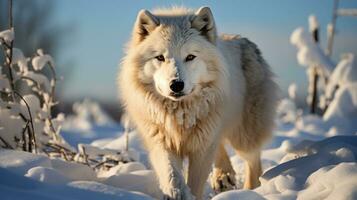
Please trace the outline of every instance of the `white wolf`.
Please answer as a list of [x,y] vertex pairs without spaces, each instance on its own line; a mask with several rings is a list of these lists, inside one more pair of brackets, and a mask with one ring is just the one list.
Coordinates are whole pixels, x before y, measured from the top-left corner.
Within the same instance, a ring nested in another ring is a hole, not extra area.
[[[215,23],[211,10],[207,7],[202,7],[195,12],[184,8],[163,9],[152,12],[145,10],[139,12],[127,50],[126,55],[122,62],[118,83],[122,102],[127,113],[139,131],[147,148],[153,169],[155,170],[165,199],[202,199],[204,185],[214,163],[212,182],[214,189],[219,190],[229,189],[234,183],[234,172],[223,144],[229,143],[246,162],[244,188],[253,188],[259,185],[258,178],[261,174],[260,150],[264,142],[270,137],[273,126],[275,106],[277,98],[277,87],[273,80],[271,71],[255,44],[244,38],[235,35],[227,35],[217,36]],[[187,181],[182,173],[182,160],[187,157],[189,161]]]

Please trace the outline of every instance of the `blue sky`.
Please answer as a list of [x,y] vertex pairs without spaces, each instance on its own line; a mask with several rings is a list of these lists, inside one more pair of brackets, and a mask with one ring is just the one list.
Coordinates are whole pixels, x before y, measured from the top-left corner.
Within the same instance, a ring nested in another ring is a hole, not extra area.
[[[321,27],[321,44],[324,49],[326,45],[326,26],[331,20],[333,0],[272,0],[268,1],[256,0],[235,0],[205,1],[201,0],[191,1],[154,1],[78,0],[62,0],[56,2],[56,10],[54,14],[55,23],[64,24],[72,23],[75,27],[75,34],[71,33],[67,36],[70,42],[61,49],[61,59],[74,61],[72,73],[68,79],[64,76],[65,85],[63,96],[67,99],[75,99],[85,97],[106,101],[116,101],[117,97],[116,82],[116,75],[119,62],[123,54],[123,48],[130,35],[137,13],[141,9],[150,9],[158,7],[167,7],[173,5],[183,5],[187,7],[196,8],[204,5],[211,7],[220,33],[231,33],[240,34],[253,40],[261,49],[265,58],[272,67],[277,76],[277,81],[284,92],[290,83],[294,82],[298,84],[300,93],[306,91],[306,77],[304,68],[298,65],[296,58],[296,49],[289,42],[290,34],[295,28],[302,26],[308,29],[307,17],[311,14],[316,14]],[[337,22],[338,33],[335,40],[333,58],[337,62],[342,52],[353,52],[357,54],[357,18],[347,17],[340,17]],[[357,0],[341,0],[340,7],[357,7]]]

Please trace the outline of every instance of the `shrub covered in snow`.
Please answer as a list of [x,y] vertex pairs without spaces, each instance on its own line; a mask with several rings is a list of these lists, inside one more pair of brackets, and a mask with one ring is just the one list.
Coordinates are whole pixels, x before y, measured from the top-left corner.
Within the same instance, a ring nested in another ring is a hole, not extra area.
[[[60,133],[63,124],[73,129],[74,125],[78,126],[82,129],[87,126],[87,133],[93,125],[92,121],[101,126],[114,124],[114,121],[103,111],[97,103],[87,100],[82,103],[74,103],[74,110],[77,115],[71,116],[66,121],[63,113],[61,113],[56,116],[52,116],[52,109],[57,103],[54,99],[56,84],[56,75],[54,59],[50,55],[45,53],[42,49],[38,49],[35,55],[31,57],[27,57],[20,49],[13,47],[14,42],[14,28],[0,32],[0,44],[6,59],[4,64],[0,68],[0,147],[10,149],[27,151],[31,153],[45,154],[52,158],[60,158],[67,161],[79,163],[89,166],[94,171],[107,170],[122,163],[132,162],[137,155],[123,150],[123,151],[104,149],[85,144],[78,144],[77,149],[67,143]],[[39,172],[49,172],[49,169],[35,169],[31,174],[36,174]],[[50,72],[50,76],[44,76],[46,70]]]
[[[328,124],[338,129],[338,132],[357,132],[357,126],[355,122],[357,118],[357,98],[356,94],[357,70],[357,62],[354,54],[350,53],[345,54],[337,65],[324,53],[318,43],[313,41],[313,37],[300,27],[295,30],[291,35],[290,42],[298,48],[297,59],[300,64],[308,68],[306,70],[309,80],[308,98],[307,101],[311,103],[313,96],[315,72],[320,76],[319,89],[320,94],[319,101],[319,106],[323,113],[323,120]],[[318,29],[318,23],[315,16],[312,15],[309,17],[310,31]],[[287,102],[283,101],[282,106],[287,107]],[[289,102],[289,110],[292,110],[292,106]]]
[[[33,58],[24,56],[21,50],[13,47],[14,29],[10,29],[0,32],[0,40],[6,60],[3,66],[0,66],[0,89],[1,93],[0,102],[0,146],[7,148],[20,149],[32,152],[42,149],[46,144],[51,143],[66,145],[66,144],[59,134],[61,128],[61,124],[64,118],[63,114],[59,114],[55,117],[52,117],[51,112],[53,106],[55,105],[54,98],[56,79],[53,58],[49,55],[45,55],[42,50],[38,50],[37,54]],[[52,77],[48,78],[40,71],[46,66],[51,69]],[[28,63],[32,60],[32,66]]]

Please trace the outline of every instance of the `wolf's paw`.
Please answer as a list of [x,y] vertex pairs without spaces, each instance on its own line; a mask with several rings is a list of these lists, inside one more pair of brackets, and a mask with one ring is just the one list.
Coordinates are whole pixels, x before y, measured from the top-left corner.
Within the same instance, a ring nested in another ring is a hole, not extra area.
[[168,189],[165,191],[164,190],[163,200],[195,200],[194,196],[191,193],[188,187],[186,186],[180,189],[176,188]]
[[213,189],[216,193],[220,193],[221,192],[230,190],[235,189],[236,185],[235,181],[235,177],[234,174],[230,173],[225,173],[220,170],[217,170],[215,169],[212,174],[211,181],[211,185]]

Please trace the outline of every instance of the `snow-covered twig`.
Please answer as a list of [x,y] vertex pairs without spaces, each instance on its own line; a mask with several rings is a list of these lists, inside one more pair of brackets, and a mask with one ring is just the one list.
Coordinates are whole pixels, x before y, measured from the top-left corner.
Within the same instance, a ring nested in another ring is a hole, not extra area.
[[[30,107],[28,103],[21,94],[14,90],[13,92],[25,103],[29,116],[30,119],[28,119],[29,122],[31,127],[31,131],[29,131],[29,148],[29,152],[32,152],[32,145],[30,145],[32,143],[34,146],[34,150],[36,154],[37,150],[37,145],[36,140],[35,131],[33,123],[33,118],[31,112]],[[29,128],[28,130],[30,130]]]

